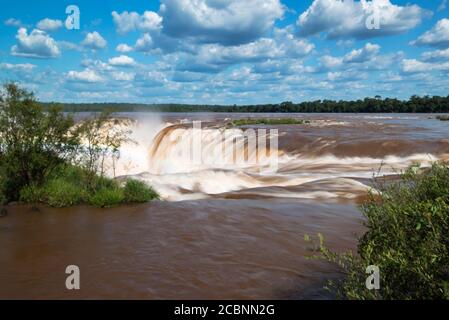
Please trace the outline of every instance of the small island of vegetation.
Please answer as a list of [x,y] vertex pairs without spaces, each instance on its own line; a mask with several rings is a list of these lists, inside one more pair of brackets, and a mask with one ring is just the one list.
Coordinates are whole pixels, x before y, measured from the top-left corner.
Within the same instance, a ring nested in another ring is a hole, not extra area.
[[437,116],[436,118],[441,121],[449,121],[449,116]]
[[159,198],[158,194],[143,182],[132,180],[119,182],[106,176],[105,158],[110,158],[116,161],[119,157],[119,149],[122,143],[129,140],[129,132],[125,126],[118,126],[124,119],[115,119],[105,112],[76,124],[71,116],[63,113],[61,107],[54,105],[44,108],[36,100],[33,94],[13,83],[6,83],[0,94],[0,203],[7,203],[19,201],[32,204],[43,204],[55,207],[64,207],[82,204],[88,204],[100,207],[110,207],[125,203],[140,203]]
[[309,124],[310,122],[309,120],[305,120],[292,118],[282,118],[278,119],[266,118],[262,118],[260,119],[242,119],[234,120],[228,124],[230,125],[228,126],[242,126],[265,125],[298,125]]

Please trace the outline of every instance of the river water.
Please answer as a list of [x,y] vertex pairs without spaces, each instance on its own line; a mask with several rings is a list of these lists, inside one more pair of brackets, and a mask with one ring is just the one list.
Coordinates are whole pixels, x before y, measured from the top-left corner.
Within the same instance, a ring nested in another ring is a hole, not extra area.
[[[137,113],[120,115],[138,120],[133,135],[135,142],[123,148],[121,163],[117,169],[119,175],[140,179],[155,187],[164,200],[150,203],[109,209],[97,209],[85,206],[62,209],[38,208],[16,205],[7,207],[8,215],[0,219],[0,299],[30,298],[84,299],[325,299],[333,296],[322,289],[326,279],[341,277],[340,271],[329,263],[308,257],[315,255],[312,246],[304,242],[304,234],[323,234],[330,248],[341,251],[356,249],[357,237],[363,233],[363,218],[357,207],[371,187],[373,176],[393,175],[417,161],[425,165],[436,159],[449,159],[449,126],[430,115],[300,114],[264,114],[251,117],[295,117],[312,121],[307,125],[278,125],[278,171],[268,173],[261,170],[265,164],[236,164],[230,156],[223,162],[216,161],[217,147],[213,139],[229,119],[248,118],[248,114],[170,114]],[[181,151],[184,146],[195,142],[191,121],[202,121],[202,164],[192,163]],[[65,288],[65,270],[68,265],[77,265],[81,272],[81,291],[70,291]],[[246,147],[237,145],[235,153],[249,154]],[[244,133],[246,128],[232,128],[234,137]]]

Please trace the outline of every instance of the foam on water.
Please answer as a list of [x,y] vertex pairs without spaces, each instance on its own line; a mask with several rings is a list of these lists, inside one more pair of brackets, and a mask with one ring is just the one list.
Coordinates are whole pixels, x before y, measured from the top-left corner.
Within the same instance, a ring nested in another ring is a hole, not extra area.
[[[359,192],[365,192],[370,187],[358,180],[369,179],[375,176],[396,174],[416,162],[426,165],[436,160],[436,156],[424,153],[413,154],[404,157],[393,155],[389,155],[382,158],[360,157],[338,157],[332,154],[319,155],[295,153],[277,152],[264,150],[257,158],[257,163],[240,162],[235,160],[240,156],[247,159],[249,155],[247,145],[241,139],[233,150],[223,153],[222,144],[217,144],[217,136],[222,134],[223,128],[207,128],[202,130],[201,145],[202,163],[195,162],[184,152],[194,143],[198,143],[194,135],[193,129],[186,126],[173,125],[155,121],[151,123],[139,123],[132,136],[136,143],[123,146],[121,152],[122,156],[118,170],[118,175],[126,175],[144,181],[155,188],[165,200],[176,201],[225,196],[231,192],[246,191],[251,190],[251,195],[307,199],[341,197],[351,199]],[[243,129],[228,129],[229,133],[226,137],[230,143],[245,134]],[[278,160],[278,168],[276,172],[267,173],[263,170],[274,156]],[[310,188],[319,190],[286,190],[282,188],[298,187],[306,184]],[[281,189],[273,191],[272,186]],[[336,190],[336,187],[347,190]]]

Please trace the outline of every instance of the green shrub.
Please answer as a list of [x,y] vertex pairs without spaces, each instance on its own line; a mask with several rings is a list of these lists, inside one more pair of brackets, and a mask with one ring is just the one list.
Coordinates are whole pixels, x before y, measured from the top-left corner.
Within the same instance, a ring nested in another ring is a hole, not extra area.
[[[2,168],[0,167],[0,201],[0,205],[6,204],[8,201],[7,196],[6,198],[5,188],[5,184],[6,182],[4,178],[4,172],[1,172],[4,170],[1,170]],[[0,157],[0,161],[2,160]]]
[[35,204],[43,202],[45,198],[45,192],[43,188],[35,185],[28,185],[23,188],[20,192],[20,201],[27,203]]
[[20,191],[27,185],[42,185],[55,168],[61,163],[70,161],[76,156],[75,152],[80,143],[78,136],[70,133],[74,123],[73,118],[62,112],[61,108],[55,105],[44,110],[32,93],[12,83],[6,83],[0,90],[0,153],[2,158],[0,164],[1,170],[4,174],[4,194],[9,201],[15,201],[20,199]]
[[107,208],[116,206],[124,202],[125,198],[124,193],[123,195],[123,190],[119,188],[115,188],[113,189],[102,189],[96,192],[93,196],[89,198],[89,204],[102,208]]
[[0,205],[3,205],[7,203],[7,199],[5,194],[4,194],[3,190],[0,189]]
[[59,165],[49,177],[48,181],[43,186],[31,185],[25,186],[20,192],[20,200],[24,202],[33,204],[42,203],[54,207],[65,207],[87,203],[99,207],[111,207],[126,203],[141,203],[150,201],[155,199],[159,199],[159,195],[150,187],[144,183],[136,180],[128,180],[122,188],[116,180],[105,177],[94,175],[90,181],[84,169],[71,165]]
[[[409,169],[402,177],[401,181],[387,186],[380,186],[381,196],[371,194],[369,200],[361,208],[366,220],[367,233],[359,240],[358,255],[333,253],[324,246],[322,238],[319,249],[325,258],[340,265],[346,272],[345,280],[329,284],[342,298],[353,299],[449,299],[449,167],[445,164],[434,164],[431,169],[421,172],[415,167]],[[367,277],[365,270],[370,264],[380,267],[380,290],[369,291],[364,284]]]
[[68,182],[78,185],[84,185],[85,183],[87,172],[86,174],[85,170],[78,166],[67,164],[61,164],[54,170],[49,178],[50,179],[63,179]]
[[159,199],[159,195],[150,187],[145,184],[144,182],[132,179],[127,181],[124,187],[124,191],[125,201],[129,203],[142,203],[150,201],[155,199]]
[[117,189],[119,188],[119,184],[114,180],[113,179],[102,176],[95,176],[92,183],[92,189],[95,191],[106,189]]
[[45,196],[47,204],[53,207],[67,207],[75,205],[81,204],[85,198],[85,191],[79,186],[73,183],[62,178],[59,178],[48,182],[45,187]]

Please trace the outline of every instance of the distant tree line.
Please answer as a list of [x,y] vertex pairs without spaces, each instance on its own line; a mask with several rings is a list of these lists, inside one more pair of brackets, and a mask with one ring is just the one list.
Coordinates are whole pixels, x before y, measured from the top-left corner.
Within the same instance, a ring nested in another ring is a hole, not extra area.
[[[372,98],[366,98],[362,100],[349,101],[319,100],[307,102],[295,103],[289,101],[278,104],[246,105],[199,105],[177,104],[143,104],[121,103],[94,103],[76,104],[66,103],[62,104],[63,110],[67,112],[101,112],[108,110],[115,112],[221,112],[264,113],[262,112],[277,113],[445,113],[449,112],[449,96],[445,97],[437,96],[427,96],[421,97],[413,95],[410,99],[405,101],[393,98],[387,98],[383,99],[379,96]],[[43,103],[44,107],[52,104]]]

